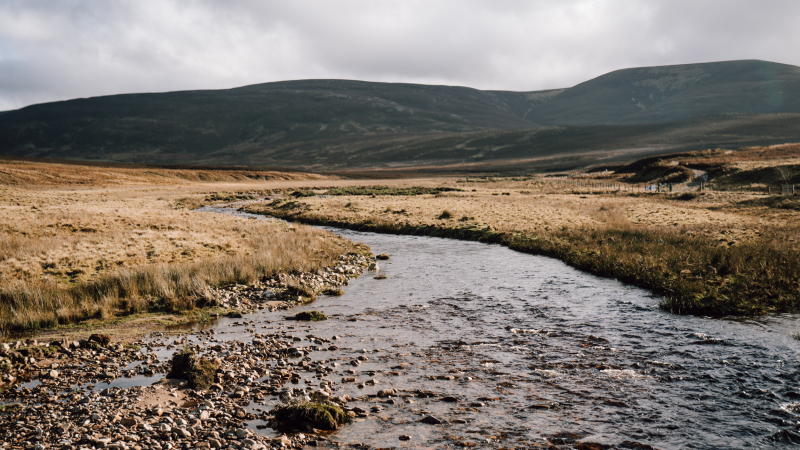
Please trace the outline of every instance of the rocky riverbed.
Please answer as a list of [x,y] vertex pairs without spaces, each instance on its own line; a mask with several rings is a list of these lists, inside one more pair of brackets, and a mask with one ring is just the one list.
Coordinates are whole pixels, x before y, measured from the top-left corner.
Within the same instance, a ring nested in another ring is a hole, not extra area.
[[[113,336],[97,335],[75,341],[60,339],[42,342],[32,339],[1,344],[0,349],[0,406],[0,447],[34,449],[59,448],[163,449],[176,448],[273,448],[312,445],[325,437],[313,428],[304,434],[264,436],[248,428],[250,421],[256,429],[269,427],[271,419],[263,403],[269,396],[286,401],[312,395],[317,399],[331,399],[345,405],[349,398],[333,396],[330,380],[322,380],[338,363],[309,362],[310,352],[333,352],[337,349],[332,340],[285,331],[267,334],[254,333],[248,342],[219,340],[212,328],[188,333],[159,332],[134,342],[114,342]],[[227,317],[238,317],[257,310],[280,311],[308,302],[318,294],[340,295],[339,288],[374,263],[373,258],[360,254],[342,255],[337,266],[312,273],[281,274],[248,286],[229,286],[213,290],[214,303],[228,310]],[[218,368],[213,385],[208,390],[198,391],[189,388],[186,381],[164,378],[170,370],[169,358],[177,351],[189,351],[212,360]],[[322,379],[315,387],[285,387],[298,384],[301,374]],[[255,332],[256,322],[244,320],[230,325]]]
[[[312,306],[329,319],[312,323],[288,319],[313,307],[296,303],[295,292],[277,278],[252,287],[230,287],[219,300],[244,315],[223,315],[209,323],[157,333],[128,344],[96,339],[56,345],[50,355],[30,353],[25,344],[4,351],[16,353],[1,401],[21,405],[0,416],[0,428],[6,448],[97,448],[101,447],[188,448],[219,446],[223,448],[459,448],[696,448],[790,448],[800,442],[798,389],[800,342],[792,337],[799,317],[788,315],[737,321],[670,315],[658,308],[658,299],[642,290],[582,273],[554,260],[515,252],[499,246],[414,236],[380,235],[341,231],[344,237],[367,244],[377,253],[388,253],[390,260],[380,261],[382,277],[362,276],[349,280],[343,297],[320,294]],[[338,404],[353,420],[335,432],[309,428],[286,432],[274,429],[275,406],[308,399]],[[173,354],[190,350],[218,365],[211,388],[197,391],[178,380],[165,380]],[[306,274],[307,279],[321,281],[320,274]],[[321,284],[318,292],[336,287]]]

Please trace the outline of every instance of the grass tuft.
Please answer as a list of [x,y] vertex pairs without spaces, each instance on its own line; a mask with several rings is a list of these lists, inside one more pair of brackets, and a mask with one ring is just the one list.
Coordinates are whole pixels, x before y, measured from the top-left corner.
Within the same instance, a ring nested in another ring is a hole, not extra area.
[[453,215],[450,211],[446,210],[444,210],[438,217],[437,215],[437,219],[442,220],[452,219]]

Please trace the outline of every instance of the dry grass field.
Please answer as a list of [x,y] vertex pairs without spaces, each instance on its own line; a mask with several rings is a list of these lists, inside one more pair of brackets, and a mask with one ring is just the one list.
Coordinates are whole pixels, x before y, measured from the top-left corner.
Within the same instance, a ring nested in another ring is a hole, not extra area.
[[[653,290],[665,297],[662,307],[673,312],[715,315],[794,311],[800,308],[799,253],[800,207],[797,196],[769,195],[747,175],[754,172],[770,180],[782,172],[775,167],[792,166],[797,148],[764,148],[732,153],[702,152],[680,155],[682,167],[713,167],[721,180],[744,176],[744,188],[727,182],[705,192],[645,193],[621,181],[631,174],[572,174],[572,182],[541,175],[519,178],[444,178],[379,180],[347,180],[311,174],[248,170],[174,169],[0,159],[0,328],[5,331],[37,328],[155,311],[186,312],[206,303],[210,286],[252,282],[257,278],[281,272],[312,270],[331,264],[340,254],[354,250],[354,244],[314,228],[192,211],[202,205],[249,199],[247,210],[313,224],[329,224],[381,232],[426,234],[501,243],[514,249],[556,257],[576,267]],[[596,187],[598,182],[625,186],[624,190]]]
[[340,254],[353,250],[351,243],[314,228],[274,222],[248,220],[215,214],[192,212],[190,208],[227,199],[257,198],[268,189],[341,182],[317,175],[298,173],[135,168],[6,160],[0,163],[0,331],[21,330],[150,311],[189,311],[206,299],[208,286],[252,282],[255,278],[281,272],[313,270],[333,263]]

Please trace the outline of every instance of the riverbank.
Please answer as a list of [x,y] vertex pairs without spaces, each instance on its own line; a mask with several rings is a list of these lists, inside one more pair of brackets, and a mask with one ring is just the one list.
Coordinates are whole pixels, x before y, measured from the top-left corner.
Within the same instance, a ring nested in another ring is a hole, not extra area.
[[795,270],[800,264],[800,252],[795,241],[800,215],[796,211],[762,206],[761,195],[732,192],[708,192],[690,196],[667,196],[643,193],[582,191],[542,176],[523,179],[469,180],[442,182],[442,187],[460,190],[419,195],[385,195],[365,189],[358,195],[330,195],[323,191],[316,195],[286,192],[285,198],[249,205],[243,210],[307,224],[336,226],[356,230],[446,237],[502,244],[516,250],[558,258],[576,268],[648,289],[664,297],[661,306],[669,312],[712,316],[743,315],[796,311],[800,308],[800,288]]
[[220,301],[221,290],[254,285],[281,274],[311,274],[338,266],[343,255],[369,253],[368,249],[312,227],[292,225],[275,221],[257,221],[191,211],[195,207],[232,201],[258,199],[275,188],[340,182],[334,178],[311,174],[271,171],[166,169],[0,160],[3,184],[0,188],[0,333],[7,334],[61,327],[65,333],[85,333],[89,328],[108,327],[150,329],[207,319],[211,313],[225,313],[228,309]]

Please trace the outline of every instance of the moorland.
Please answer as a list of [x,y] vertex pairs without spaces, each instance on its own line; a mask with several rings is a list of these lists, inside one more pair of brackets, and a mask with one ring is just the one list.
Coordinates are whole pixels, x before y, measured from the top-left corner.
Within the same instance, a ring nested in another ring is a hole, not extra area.
[[[720,316],[798,310],[800,299],[795,268],[800,261],[797,244],[799,197],[781,192],[781,185],[800,182],[800,145],[779,146],[688,152],[646,158],[629,164],[596,168],[590,171],[512,177],[491,175],[384,179],[347,179],[296,172],[162,168],[11,159],[2,160],[0,262],[0,318],[6,331],[69,325],[93,320],[100,323],[152,313],[168,314],[174,320],[194,320],[208,301],[209,289],[232,284],[247,285],[277,273],[312,272],[332,264],[340,255],[357,250],[354,244],[312,227],[193,212],[201,206],[238,203],[244,210],[309,224],[325,224],[371,231],[433,235],[500,243],[514,249],[556,257],[576,267],[650,289],[663,297],[662,308],[673,312]],[[701,173],[708,181],[702,190],[694,183]],[[661,193],[652,189],[662,183]]]

